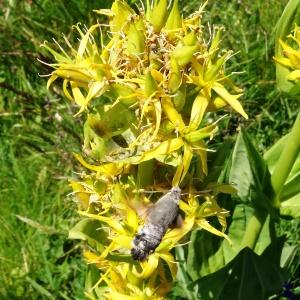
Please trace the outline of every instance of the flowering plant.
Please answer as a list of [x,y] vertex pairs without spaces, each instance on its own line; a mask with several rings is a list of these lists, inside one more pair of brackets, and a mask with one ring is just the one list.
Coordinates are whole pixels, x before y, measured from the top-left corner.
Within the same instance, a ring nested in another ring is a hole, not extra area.
[[[109,24],[96,24],[85,30],[75,26],[81,38],[77,50],[66,40],[71,51],[66,51],[59,45],[60,52],[55,51],[46,44],[42,45],[54,56],[56,62],[50,65],[54,69],[48,82],[48,87],[60,77],[63,81],[63,93],[80,108],[76,115],[85,115],[83,150],[86,158],[79,154],[74,155],[90,173],[82,175],[79,181],[71,180],[71,185],[78,200],[79,213],[85,218],[83,222],[93,224],[93,239],[82,234],[81,238],[88,239],[91,249],[83,251],[87,262],[96,266],[100,271],[98,280],[86,292],[91,299],[104,296],[108,299],[162,299],[170,290],[177,271],[177,264],[171,251],[187,233],[196,228],[200,228],[225,238],[227,211],[219,207],[215,195],[220,192],[233,192],[233,187],[210,182],[209,189],[198,192],[198,186],[208,173],[207,162],[207,139],[212,139],[218,131],[218,119],[211,121],[212,112],[232,109],[247,119],[239,99],[243,93],[225,72],[225,63],[232,56],[232,52],[220,48],[222,28],[214,28],[206,40],[201,19],[205,5],[186,19],[181,16],[178,6],[178,0],[174,0],[169,10],[167,0],[147,1],[147,6],[135,10],[122,0],[116,0],[110,9],[102,9],[95,12],[109,17]],[[184,218],[179,228],[169,228],[158,247],[143,261],[135,261],[130,255],[133,238],[145,222],[142,211],[156,200],[155,193],[147,194],[147,190],[160,191],[168,190],[179,185],[182,191],[179,207]],[[210,217],[216,217],[220,225],[217,229],[209,223]]]

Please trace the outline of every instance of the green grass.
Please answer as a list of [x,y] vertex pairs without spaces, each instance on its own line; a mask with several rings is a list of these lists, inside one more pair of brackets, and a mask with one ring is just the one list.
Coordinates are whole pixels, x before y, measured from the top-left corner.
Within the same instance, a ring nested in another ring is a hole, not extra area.
[[68,239],[68,230],[77,220],[76,207],[71,198],[66,196],[70,191],[66,180],[68,176],[74,176],[73,171],[75,162],[70,152],[81,150],[81,120],[73,120],[73,109],[61,98],[58,88],[52,93],[48,93],[45,86],[46,80],[37,74],[49,74],[49,69],[38,62],[37,58],[47,61],[39,45],[45,40],[51,40],[53,37],[60,41],[64,32],[67,36],[72,30],[71,26],[78,22],[89,23],[92,19],[91,10],[104,5],[99,1],[12,1],[1,3],[0,22],[1,29],[0,38],[1,49],[0,58],[0,181],[1,204],[0,227],[0,299],[84,299],[84,279],[86,267],[82,259],[80,245]]
[[[91,13],[92,9],[109,6],[112,1],[86,1],[82,0],[58,1],[37,0],[33,1],[4,0],[0,12],[0,46],[0,201],[1,205],[0,226],[0,299],[8,300],[21,299],[83,299],[84,279],[86,267],[82,260],[80,244],[67,239],[68,230],[78,219],[75,210],[76,206],[68,195],[70,191],[66,180],[78,166],[72,157],[71,151],[81,151],[82,137],[82,119],[73,120],[74,108],[62,98],[60,88],[54,88],[51,93],[46,91],[46,79],[38,77],[38,73],[47,74],[50,70],[35,59],[49,60],[39,45],[45,40],[57,39],[62,42],[62,34],[66,34],[68,38],[73,39],[71,25],[81,22],[87,24],[95,22],[95,14]],[[227,47],[233,49],[236,54],[228,68],[233,71],[245,71],[234,78],[245,89],[244,104],[250,117],[248,122],[233,117],[224,128],[222,134],[236,131],[236,123],[241,121],[251,134],[262,152],[289,130],[299,108],[299,101],[282,94],[275,87],[275,67],[272,59],[274,46],[273,33],[276,24],[287,0],[245,1],[232,0],[216,1],[211,0],[207,7],[203,23],[223,24],[227,31],[224,36],[224,42]],[[299,240],[299,222],[286,223],[279,230],[289,234],[289,242],[292,244]],[[185,13],[194,10],[199,5],[199,1],[191,1],[184,9]],[[298,267],[293,265],[291,271],[295,275]]]
[[0,188],[1,192],[0,241],[0,291],[1,299],[83,299],[83,284],[85,267],[81,260],[78,245],[67,240],[68,229],[77,217],[73,214],[71,198],[65,197],[68,192],[66,182],[60,179],[60,170],[64,170],[66,175],[71,166],[59,164],[55,153],[28,153],[28,146],[13,143],[7,139],[2,139],[0,151],[0,160],[1,168],[0,173],[1,181]]

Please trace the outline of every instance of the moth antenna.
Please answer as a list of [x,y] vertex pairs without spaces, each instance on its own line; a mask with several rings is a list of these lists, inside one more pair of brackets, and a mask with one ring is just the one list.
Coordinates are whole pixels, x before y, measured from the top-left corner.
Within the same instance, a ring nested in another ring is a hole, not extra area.
[[191,194],[200,195],[212,192],[214,191],[210,189],[208,190],[204,190],[192,192],[189,192],[181,193],[181,195],[187,195]]

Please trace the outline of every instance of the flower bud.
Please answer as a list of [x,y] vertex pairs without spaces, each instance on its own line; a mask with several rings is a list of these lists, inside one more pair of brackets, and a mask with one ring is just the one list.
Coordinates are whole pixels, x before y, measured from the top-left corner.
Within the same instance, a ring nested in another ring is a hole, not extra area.
[[159,2],[153,9],[150,21],[153,26],[155,31],[158,32],[162,29],[165,24],[167,13],[168,0],[160,0]]
[[176,60],[179,66],[184,66],[189,63],[192,59],[194,54],[198,49],[198,45],[193,45],[195,46],[184,46],[178,47],[173,51],[172,55]]

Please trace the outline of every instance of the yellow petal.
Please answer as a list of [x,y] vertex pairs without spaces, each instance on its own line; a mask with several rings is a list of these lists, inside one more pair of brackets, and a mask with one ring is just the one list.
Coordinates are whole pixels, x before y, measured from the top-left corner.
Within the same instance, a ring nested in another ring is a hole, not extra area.
[[112,217],[107,217],[99,215],[91,214],[86,212],[80,211],[78,211],[79,214],[89,218],[103,222],[109,225],[113,230],[121,235],[126,235],[126,232],[123,227],[120,223],[119,221]]
[[89,41],[91,33],[97,28],[99,27],[99,24],[97,24],[92,26],[91,26],[80,42],[79,49],[78,47],[77,60],[78,60],[82,59],[85,51],[86,51],[87,45],[87,44]]
[[199,126],[203,118],[205,112],[208,105],[209,101],[205,96],[200,93],[199,93],[197,97],[195,99],[192,107],[190,120],[189,127],[188,131],[193,131],[197,129]]
[[63,82],[63,91],[66,97],[71,101],[75,101],[74,99],[69,92],[67,88],[67,86],[69,82],[69,81],[65,79]]
[[179,186],[189,169],[190,164],[193,156],[193,153],[191,147],[185,144],[184,146],[184,150],[182,160],[182,162],[178,167],[172,181],[172,186]]
[[133,236],[123,235],[119,234],[115,239],[115,244],[119,246],[119,248],[131,249],[132,248],[132,244]]
[[175,108],[170,98],[168,97],[164,97],[161,101],[163,110],[166,115],[168,118],[179,131],[180,132],[186,127],[181,115],[178,112]]
[[197,221],[196,219],[196,224],[203,229],[209,231],[211,233],[224,238],[231,244],[232,244],[231,241],[227,235],[221,231],[220,231],[212,226],[213,225],[210,225],[208,221],[204,219],[198,219]]
[[154,105],[154,107],[156,115],[156,124],[154,132],[152,136],[151,140],[154,140],[156,137],[160,128],[161,119],[162,109],[160,101],[155,101],[153,105]]
[[96,264],[96,265],[98,268],[109,267],[109,262],[102,257],[90,251],[86,250],[84,250],[83,253],[84,258],[86,259],[88,264]]
[[172,278],[175,280],[177,273],[177,263],[176,263],[174,258],[171,253],[167,252],[168,251],[165,251],[158,253],[159,257],[163,259],[168,265],[169,268],[171,272]]
[[140,262],[140,267],[142,268],[142,272],[138,272],[135,266],[133,272],[136,277],[141,278],[145,279],[151,276],[151,275],[156,269],[157,268],[159,259],[158,258],[155,254],[151,254],[146,261]]
[[74,152],[74,157],[85,167],[91,170],[101,173],[105,175],[115,176],[121,174],[126,168],[126,167],[123,163],[117,162],[119,163],[105,163],[101,165],[98,166],[89,164],[86,162],[85,161],[80,154],[75,154]]
[[164,78],[163,74],[157,70],[152,68],[150,71],[153,78],[158,82],[163,82]]
[[71,65],[66,66],[68,67],[63,68],[61,67],[55,70],[53,73],[54,74],[67,80],[76,82],[84,84],[88,84],[90,82],[91,78],[91,77],[86,74],[82,70],[78,70],[78,68],[75,68]]
[[93,97],[98,97],[102,95],[105,90],[105,81],[95,81],[97,82],[93,82],[89,87],[89,91],[87,96],[85,100],[84,106],[87,106],[91,99],[95,98]]
[[287,78],[290,80],[299,80],[300,78],[300,70],[297,70],[293,71],[289,74]]
[[210,102],[207,108],[207,112],[213,112],[223,108],[227,106],[228,104],[228,103],[224,101],[221,97],[217,97],[211,101]]
[[240,97],[240,95],[231,95],[221,84],[215,83],[214,83],[213,87],[212,87],[215,92],[220,96],[236,111],[241,114],[244,118],[248,119],[248,115],[245,112],[242,106],[238,100],[236,99]]
[[76,104],[77,104],[82,108],[86,107],[85,106],[85,98],[77,84],[75,82],[71,82],[71,88],[74,100],[75,100]]
[[70,185],[75,193],[77,198],[79,199],[79,202],[82,207],[84,210],[88,209],[90,202],[90,193],[85,190],[84,186],[82,186],[79,182],[71,181],[70,181]]
[[150,150],[143,153],[142,155],[138,156],[130,157],[130,158],[119,161],[119,162],[127,164],[138,164],[144,161],[147,161],[160,156],[170,154],[176,151],[180,148],[181,148],[183,144],[183,140],[180,138],[173,138],[175,139],[167,140],[161,143],[156,147]]
[[132,232],[136,232],[137,229],[139,224],[139,220],[136,211],[132,209],[128,206],[127,207],[127,223],[130,228],[131,228]]
[[47,89],[49,89],[49,88],[54,81],[58,78],[58,75],[54,74],[53,73],[47,82]]
[[181,227],[173,229],[167,232],[163,238],[162,242],[160,244],[157,248],[156,251],[157,253],[166,249],[167,250],[171,250],[183,236],[184,236],[192,229],[194,224],[195,219],[192,215],[192,217],[186,217]]
[[290,59],[282,57],[274,57],[275,62],[276,62],[284,66],[292,68],[293,66],[293,65],[290,60]]
[[203,174],[207,175],[208,174],[207,159],[207,155],[206,146],[204,142],[200,140],[194,146],[198,148],[199,149],[193,151],[198,154],[200,159],[199,162],[200,165],[201,163],[201,167]]

